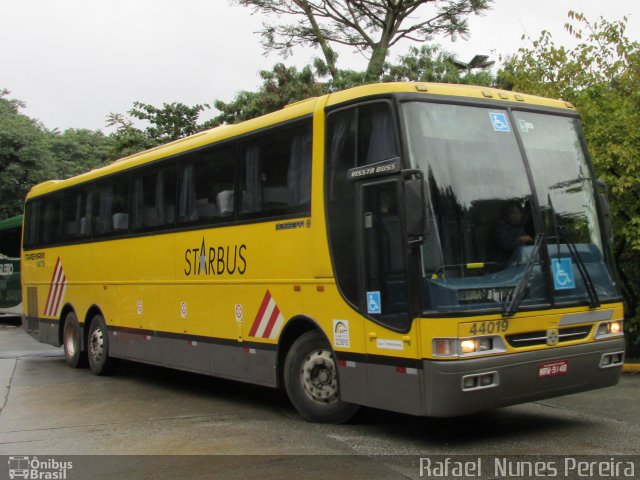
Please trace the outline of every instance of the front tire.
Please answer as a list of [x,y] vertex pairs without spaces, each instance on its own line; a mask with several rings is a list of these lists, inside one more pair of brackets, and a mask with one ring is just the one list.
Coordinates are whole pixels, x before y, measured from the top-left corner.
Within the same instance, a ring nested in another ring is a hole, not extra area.
[[89,332],[87,342],[87,354],[91,371],[95,374],[101,376],[109,375],[114,371],[116,364],[116,360],[108,355],[109,348],[108,341],[108,334],[105,322],[101,315],[95,315],[90,324]]
[[81,338],[80,329],[76,314],[73,312],[69,312],[65,319],[63,330],[63,343],[66,363],[73,368],[80,368],[86,366],[87,362],[86,352],[81,350]]
[[324,336],[318,331],[311,331],[300,336],[293,344],[286,357],[284,367],[284,381],[287,393],[291,402],[301,415],[308,421],[326,423],[343,423],[349,420],[358,410],[360,406],[343,402],[339,397],[339,389],[336,362],[333,353]]

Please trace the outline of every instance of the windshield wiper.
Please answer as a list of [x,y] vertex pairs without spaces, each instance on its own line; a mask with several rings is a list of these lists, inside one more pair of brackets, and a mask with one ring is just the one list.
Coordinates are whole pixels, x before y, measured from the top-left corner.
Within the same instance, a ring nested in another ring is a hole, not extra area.
[[538,252],[543,242],[544,234],[537,234],[531,254],[526,265],[524,274],[520,281],[516,287],[510,301],[509,305],[505,305],[503,312],[503,317],[510,317],[514,315],[521,302],[533,271],[535,260],[538,255]]
[[589,296],[591,308],[596,308],[600,306],[600,301],[591,277],[586,268],[584,262],[578,252],[576,246],[565,227],[561,225],[556,225],[567,245],[570,255],[576,264],[585,284],[586,289]]

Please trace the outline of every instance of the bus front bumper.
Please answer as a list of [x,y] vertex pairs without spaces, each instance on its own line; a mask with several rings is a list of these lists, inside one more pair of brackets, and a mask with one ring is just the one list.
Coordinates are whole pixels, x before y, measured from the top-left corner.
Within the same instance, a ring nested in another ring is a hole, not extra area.
[[461,415],[583,391],[610,386],[617,384],[623,367],[625,346],[624,337],[587,344],[560,347],[493,357],[448,361],[423,360],[422,379],[422,415],[438,417],[448,417]]

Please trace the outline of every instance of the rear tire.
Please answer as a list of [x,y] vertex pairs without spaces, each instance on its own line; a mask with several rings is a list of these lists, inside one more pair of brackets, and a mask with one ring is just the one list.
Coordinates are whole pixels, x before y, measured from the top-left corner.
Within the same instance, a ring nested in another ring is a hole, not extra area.
[[81,338],[80,329],[76,314],[73,312],[69,312],[66,317],[63,329],[63,343],[66,362],[71,368],[81,368],[87,366],[87,359],[86,352],[81,350]]
[[324,336],[318,331],[311,331],[300,336],[293,344],[286,357],[284,367],[284,381],[287,393],[291,402],[301,415],[308,421],[326,423],[343,423],[349,420],[358,410],[360,406],[344,402],[339,397],[339,389],[336,362],[332,351]]
[[109,357],[108,332],[102,315],[95,315],[91,321],[87,341],[87,354],[91,371],[96,375],[103,376],[113,373],[116,365],[116,359]]

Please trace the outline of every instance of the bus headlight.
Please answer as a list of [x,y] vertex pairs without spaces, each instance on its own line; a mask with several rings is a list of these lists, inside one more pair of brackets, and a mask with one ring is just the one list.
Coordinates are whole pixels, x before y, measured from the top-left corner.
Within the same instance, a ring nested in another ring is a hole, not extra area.
[[475,337],[459,339],[460,338],[437,338],[433,339],[433,355],[440,357],[455,357],[479,355],[495,353],[505,352],[506,350],[503,340],[498,336],[485,336],[483,337]]
[[479,352],[484,352],[489,351],[493,349],[493,341],[492,337],[480,337],[478,338],[464,339],[460,341],[460,352],[463,354],[469,354]]
[[461,353],[466,354],[473,353],[477,351],[478,349],[478,341],[474,339],[465,339],[460,341],[460,349]]
[[599,325],[595,337],[596,339],[623,335],[623,320],[615,320],[617,321],[604,322]]

